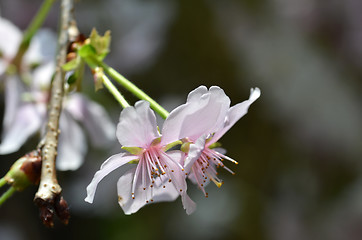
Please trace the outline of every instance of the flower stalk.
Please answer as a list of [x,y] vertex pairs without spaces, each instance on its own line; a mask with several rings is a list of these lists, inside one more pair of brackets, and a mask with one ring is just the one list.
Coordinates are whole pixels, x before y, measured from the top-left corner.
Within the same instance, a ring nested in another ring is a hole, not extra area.
[[0,198],[0,206],[9,198],[16,192],[16,189],[14,187],[10,187]]
[[153,99],[144,92],[134,84],[127,79],[119,73],[114,69],[106,64],[102,61],[99,60],[95,57],[90,57],[92,62],[100,67],[102,67],[105,73],[115,80],[126,89],[132,93],[137,97],[142,100],[146,100],[150,103],[150,107],[156,112],[163,118],[166,119],[169,114],[170,113],[166,110]]
[[113,84],[109,78],[105,75],[103,73],[101,77],[104,85],[120,104],[123,108],[125,108],[130,106],[129,104],[123,96]]
[[7,182],[5,178],[6,177],[4,177],[0,179],[0,188],[6,184]]

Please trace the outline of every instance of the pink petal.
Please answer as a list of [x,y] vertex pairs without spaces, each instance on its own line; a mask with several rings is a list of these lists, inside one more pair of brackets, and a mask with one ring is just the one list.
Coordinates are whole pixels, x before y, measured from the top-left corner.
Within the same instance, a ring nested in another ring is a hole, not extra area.
[[92,203],[93,201],[97,186],[100,181],[107,175],[114,170],[135,159],[136,157],[132,155],[128,155],[125,153],[121,153],[112,156],[105,161],[102,165],[100,169],[95,174],[91,182],[87,187],[87,196],[85,199],[86,202]]
[[241,103],[237,104],[230,108],[225,119],[224,126],[218,131],[215,134],[211,140],[208,144],[209,145],[219,140],[236,122],[247,113],[249,106],[259,98],[261,93],[259,88],[254,88],[256,89],[251,89],[251,91],[249,99],[244,101]]
[[2,140],[0,147],[0,154],[6,154],[11,153],[16,151],[24,144],[27,139],[39,129],[43,121],[42,117],[32,104],[25,104],[17,110],[16,115],[14,120],[8,128],[4,129]]
[[138,147],[147,148],[152,142],[156,138],[161,137],[157,129],[156,118],[154,112],[150,108],[148,102],[144,101],[138,101],[135,105],[135,107],[128,107],[121,112],[120,121],[117,126],[117,130],[116,134],[119,141],[121,145],[128,147]]
[[206,137],[208,136],[204,135],[197,139],[195,143],[190,145],[190,148],[186,159],[185,160],[184,168],[187,173],[190,173],[191,169],[195,162],[195,161],[199,159],[205,147]]
[[222,123],[230,104],[230,100],[221,88],[214,86],[209,89],[209,91],[205,93],[205,87],[200,87],[193,91],[189,94],[187,103],[180,106],[173,110],[165,121],[162,132],[163,135],[162,142],[167,143],[186,137],[194,141],[204,134],[211,133],[216,129],[218,129]]
[[67,112],[62,112],[60,119],[60,128],[61,132],[59,136],[59,140],[58,153],[56,164],[57,169],[62,171],[71,170],[77,170],[81,166],[84,161],[84,158],[87,152],[87,144],[85,136],[81,127],[75,121]]
[[93,145],[99,147],[103,146],[108,145],[116,138],[115,133],[115,126],[110,118],[108,114],[102,106],[97,103],[92,101],[80,94],[71,94],[68,99],[65,108],[78,121],[83,123],[90,137],[90,139]]

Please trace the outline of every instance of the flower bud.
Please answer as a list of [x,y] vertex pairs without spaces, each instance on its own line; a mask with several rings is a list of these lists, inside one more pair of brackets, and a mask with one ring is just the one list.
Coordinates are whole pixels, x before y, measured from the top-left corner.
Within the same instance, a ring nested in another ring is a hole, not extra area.
[[40,152],[34,150],[20,158],[14,163],[8,172],[5,176],[5,180],[6,180],[8,184],[12,185],[17,191],[21,191],[31,184],[38,184],[40,179],[41,167],[41,156]]

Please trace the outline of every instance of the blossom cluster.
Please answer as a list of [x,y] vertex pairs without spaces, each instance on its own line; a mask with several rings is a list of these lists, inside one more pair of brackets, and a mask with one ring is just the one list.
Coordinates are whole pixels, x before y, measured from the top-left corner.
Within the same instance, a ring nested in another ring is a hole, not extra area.
[[[134,107],[127,107],[121,112],[116,134],[119,141],[124,151],[107,159],[96,173],[87,188],[87,196],[84,200],[92,204],[97,186],[104,177],[114,170],[127,164],[134,165],[119,178],[117,185],[118,201],[125,214],[132,214],[148,203],[174,200],[180,196],[186,213],[190,214],[196,209],[196,205],[187,194],[187,178],[197,185],[207,197],[204,187],[211,181],[220,187],[223,182],[218,178],[216,169],[219,165],[232,173],[234,173],[222,163],[224,159],[237,163],[236,161],[225,155],[225,150],[217,147],[219,139],[242,117],[246,114],[250,105],[260,96],[259,88],[251,89],[250,99],[230,107],[230,99],[221,88],[214,86],[208,89],[203,85],[189,93],[186,103],[175,108],[169,115],[163,124],[161,132],[157,126],[155,114],[150,108],[147,101],[138,101]],[[174,150],[178,144],[182,145],[179,149]]]
[[[41,130],[46,121],[47,115],[47,107],[52,76],[55,70],[55,64],[56,36],[52,31],[45,29],[40,29],[34,37],[22,61],[20,68],[15,71],[9,71],[11,68],[11,61],[15,56],[20,44],[22,37],[22,33],[17,27],[7,20],[0,17],[0,33],[2,37],[0,40],[0,77],[5,86],[5,111],[3,123],[3,129],[0,146],[0,154],[8,154],[17,151],[32,135]],[[63,103],[63,112],[60,118],[60,129],[62,133],[59,138],[58,156],[56,164],[59,170],[75,170],[79,168],[83,162],[87,147],[85,134],[78,122],[81,122],[89,134],[92,145],[98,147],[106,145],[110,143],[114,140],[114,133],[115,127],[107,113],[102,106],[97,103],[92,101],[80,93],[74,92],[68,92]]]

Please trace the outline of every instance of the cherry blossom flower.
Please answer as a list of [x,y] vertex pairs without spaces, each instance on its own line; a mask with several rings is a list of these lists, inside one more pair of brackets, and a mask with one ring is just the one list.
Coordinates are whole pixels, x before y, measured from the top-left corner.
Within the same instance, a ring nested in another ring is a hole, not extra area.
[[201,86],[190,93],[186,104],[180,106],[169,115],[175,121],[169,121],[165,127],[166,128],[176,127],[179,133],[179,139],[183,138],[186,143],[184,145],[189,151],[184,163],[185,170],[188,174],[193,183],[197,184],[207,197],[207,194],[204,188],[211,179],[219,188],[223,183],[217,176],[216,167],[220,166],[232,173],[234,173],[222,163],[223,159],[228,160],[237,164],[236,161],[224,155],[226,151],[221,148],[214,148],[218,141],[240,118],[246,114],[249,107],[260,95],[260,91],[258,88],[252,89],[249,99],[230,108],[230,100],[221,88],[214,86],[209,89],[203,86]]
[[[184,153],[178,150],[166,151],[175,141],[178,141],[177,135],[172,128],[162,129],[162,133],[165,137],[161,136],[156,125],[156,118],[153,111],[149,107],[149,103],[145,101],[138,101],[134,107],[127,107],[121,112],[120,121],[117,127],[117,137],[123,149],[129,152],[123,152],[112,156],[103,163],[99,171],[96,172],[93,179],[87,188],[87,198],[84,200],[92,204],[98,183],[107,175],[114,170],[132,161],[138,163],[120,177],[117,184],[118,196],[118,201],[125,214],[131,214],[137,211],[146,204],[151,202],[172,201],[181,195],[183,205],[186,210],[187,214],[191,214],[195,209],[195,203],[188,196],[184,170],[180,163],[184,157]],[[166,118],[165,123],[171,119]]]
[[[0,147],[0,154],[8,154],[17,151],[26,141],[31,136],[40,130],[45,123],[46,119],[46,109],[49,98],[49,93],[51,78],[55,70],[54,62],[56,45],[56,39],[54,34],[48,30],[39,30],[32,40],[28,50],[24,56],[20,74],[4,74],[11,60],[15,55],[22,36],[21,32],[15,26],[5,19],[0,18],[0,32],[3,38],[0,38],[0,50],[3,54],[0,58],[0,75],[3,75],[5,87],[5,109],[3,125],[3,130]],[[103,146],[112,142],[115,138],[114,133],[115,127],[105,110],[98,104],[88,99],[84,96],[78,93],[73,93],[67,95],[63,104],[64,109],[60,118],[60,125],[61,133],[59,137],[58,155],[56,164],[59,170],[76,170],[82,163],[87,150],[86,138],[82,128],[77,122],[81,122],[90,135],[91,143],[96,146]],[[29,83],[28,84],[23,81],[24,77]],[[38,66],[33,69],[33,66]]]

